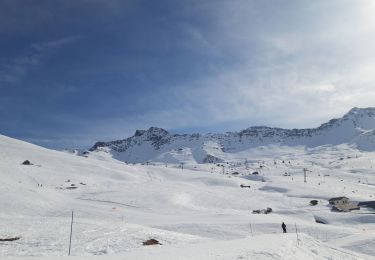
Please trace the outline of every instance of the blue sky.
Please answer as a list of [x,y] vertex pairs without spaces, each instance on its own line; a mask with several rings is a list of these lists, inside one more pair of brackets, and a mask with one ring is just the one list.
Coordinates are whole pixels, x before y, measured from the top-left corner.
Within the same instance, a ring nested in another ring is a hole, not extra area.
[[238,130],[254,125],[265,125],[283,127],[314,127],[333,117],[340,116],[355,106],[362,107],[375,106],[375,3],[371,0],[318,0],[314,1],[288,0],[189,0],[183,1],[101,0],[49,1],[1,0],[0,7],[0,133],[48,147],[59,149],[66,147],[87,147],[99,140],[110,140],[128,137],[137,129],[146,129],[150,126],[159,126],[175,132],[214,132]]

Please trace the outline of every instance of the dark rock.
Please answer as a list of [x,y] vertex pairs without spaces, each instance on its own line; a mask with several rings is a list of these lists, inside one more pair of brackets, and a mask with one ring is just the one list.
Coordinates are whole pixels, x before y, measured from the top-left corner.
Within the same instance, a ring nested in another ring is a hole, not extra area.
[[[96,142],[93,147],[90,148],[89,151],[94,151],[101,147],[106,147],[107,145],[107,143],[103,142]],[[86,154],[85,152],[84,154]]]
[[203,159],[203,163],[214,163],[223,162],[223,160],[214,156],[213,156],[209,154],[207,154],[207,156]]
[[143,242],[143,246],[154,245],[162,245],[158,240],[154,239],[150,239],[148,240]]
[[23,165],[33,165],[29,160],[25,160],[22,164]]
[[18,240],[22,237],[12,237],[10,238],[0,238],[0,242],[3,242],[14,241]]
[[321,224],[328,224],[328,222],[324,219],[320,218],[322,217],[314,216],[315,222]]
[[272,212],[272,208],[267,207],[266,209],[257,210],[253,210],[252,213],[255,214],[268,214]]
[[136,130],[135,134],[133,135],[136,136],[141,136],[147,131],[143,130]]

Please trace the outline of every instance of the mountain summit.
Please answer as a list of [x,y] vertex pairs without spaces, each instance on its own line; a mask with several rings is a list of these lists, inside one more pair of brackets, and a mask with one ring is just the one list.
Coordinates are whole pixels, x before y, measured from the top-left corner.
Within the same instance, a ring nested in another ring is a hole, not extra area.
[[123,161],[138,163],[147,161],[170,162],[176,163],[185,161],[189,159],[193,160],[199,163],[211,163],[224,161],[223,158],[225,153],[237,153],[252,148],[270,145],[296,146],[315,147],[325,145],[333,145],[348,144],[361,150],[370,151],[375,150],[375,108],[353,108],[341,118],[331,120],[316,128],[298,129],[285,129],[262,126],[250,127],[238,132],[230,132],[222,134],[173,134],[164,129],[156,127],[151,127],[147,130],[137,130],[133,136],[125,139],[107,142],[97,142],[93,147],[89,149],[90,154],[106,154]]

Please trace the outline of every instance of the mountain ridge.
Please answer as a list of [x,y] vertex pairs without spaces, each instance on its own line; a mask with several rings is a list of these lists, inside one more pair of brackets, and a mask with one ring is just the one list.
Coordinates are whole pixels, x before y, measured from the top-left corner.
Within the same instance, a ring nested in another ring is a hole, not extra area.
[[123,161],[134,162],[145,162],[149,160],[166,161],[162,157],[171,157],[176,157],[176,152],[182,154],[185,152],[189,153],[198,163],[222,161],[216,152],[230,153],[239,152],[247,149],[265,145],[276,144],[292,146],[303,145],[309,147],[314,147],[324,145],[337,145],[346,143],[357,146],[358,149],[375,151],[375,107],[361,108],[354,107],[341,118],[332,119],[316,128],[288,129],[264,126],[254,126],[235,132],[199,134],[200,133],[188,134],[173,134],[162,128],[156,127],[151,127],[147,130],[136,130],[133,136],[124,139],[107,142],[97,142],[89,149],[89,153],[102,152],[110,154],[115,158]]

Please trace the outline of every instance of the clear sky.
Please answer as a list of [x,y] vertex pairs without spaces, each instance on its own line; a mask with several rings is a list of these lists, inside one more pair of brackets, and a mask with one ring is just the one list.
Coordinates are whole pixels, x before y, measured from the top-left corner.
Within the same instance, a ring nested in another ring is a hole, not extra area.
[[266,125],[290,128],[299,127],[314,127],[332,118],[341,116],[351,108],[375,106],[375,1],[371,0],[172,0],[76,0],[72,1],[28,0],[0,0],[0,133],[52,148],[87,147],[96,142],[128,137],[137,129],[146,129],[150,126],[159,126],[175,132],[216,132],[238,130],[255,125]]

